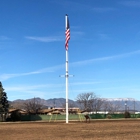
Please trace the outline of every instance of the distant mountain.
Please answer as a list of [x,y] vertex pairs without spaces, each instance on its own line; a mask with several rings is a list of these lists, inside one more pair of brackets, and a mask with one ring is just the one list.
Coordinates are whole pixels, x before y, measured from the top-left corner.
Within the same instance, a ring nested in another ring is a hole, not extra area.
[[[36,98],[35,99],[38,103],[40,103],[44,105],[44,106],[53,107],[65,107],[66,99],[64,98],[56,98],[45,100],[46,99]],[[34,98],[30,98],[32,99],[23,100],[19,99],[12,101],[10,101],[10,103],[12,106],[16,106],[16,108],[19,104],[22,108],[21,104],[22,105],[26,102],[35,100],[34,99]],[[68,102],[69,102],[69,106],[72,107],[77,107],[78,106],[77,102],[74,101],[69,99]]]
[[[55,99],[50,99],[46,100],[48,106],[49,105],[55,107],[65,107],[66,99],[62,98],[53,98]],[[75,107],[76,103],[75,101],[69,99],[68,101],[70,106]]]
[[138,101],[133,98],[102,98],[102,99],[110,101]]
[[[119,110],[133,110],[140,111],[140,101],[136,100],[132,98],[103,98],[101,99],[109,103],[112,103],[114,106],[118,104],[121,106]],[[37,102],[43,104],[44,106],[53,107],[65,107],[66,99],[64,98],[55,98],[46,100],[44,99],[39,98],[35,98],[35,100],[39,101]],[[20,99],[8,102],[12,105],[12,106],[18,108],[18,107],[21,108],[23,107],[23,105],[25,102],[34,100],[34,98],[30,98],[32,99],[22,100]],[[69,103],[69,107],[79,107],[79,104],[75,101],[69,99],[68,101]]]

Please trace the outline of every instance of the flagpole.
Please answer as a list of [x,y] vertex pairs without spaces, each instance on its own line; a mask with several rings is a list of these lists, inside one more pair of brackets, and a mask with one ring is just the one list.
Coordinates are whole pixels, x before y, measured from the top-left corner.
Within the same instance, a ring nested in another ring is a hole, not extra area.
[[69,78],[68,71],[68,50],[66,50],[66,77],[65,75],[66,79],[66,123],[68,123],[68,76]]
[[[68,76],[69,78],[68,71],[68,49],[66,49],[66,76],[65,74],[66,82],[66,123],[68,123]],[[66,14],[65,18],[66,22],[66,29],[68,24],[67,21],[68,23],[68,19],[66,18],[68,18]]]

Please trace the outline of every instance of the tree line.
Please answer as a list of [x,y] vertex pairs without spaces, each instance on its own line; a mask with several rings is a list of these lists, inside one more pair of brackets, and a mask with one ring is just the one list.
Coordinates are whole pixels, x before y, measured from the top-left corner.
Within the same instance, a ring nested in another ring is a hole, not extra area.
[[[111,113],[116,112],[122,107],[121,104],[118,103],[114,104],[112,102],[108,102],[107,100],[101,98],[94,93],[92,92],[90,93],[84,93],[78,94],[76,98],[76,102],[78,103],[78,107],[82,110],[89,112],[93,112],[97,113],[98,111],[102,111],[107,112],[107,111]],[[3,114],[7,114],[10,107],[7,96],[7,93],[5,92],[1,82],[0,83],[0,110],[1,118],[4,119],[6,118],[3,118]],[[44,105],[41,101],[40,103],[35,97],[33,100],[26,101],[22,106],[22,108],[26,110],[29,113],[34,112],[36,115],[38,112]],[[69,108],[76,107],[75,104],[70,104],[69,102]],[[65,104],[61,105],[65,108]],[[18,106],[16,108],[20,109],[18,107]]]
[[101,111],[113,113],[119,111],[120,108],[122,108],[122,105],[119,103],[115,103],[115,104],[111,102],[110,102],[107,100],[101,98],[94,93],[92,92],[90,93],[82,93],[77,95],[76,101],[80,104],[80,108],[88,112],[93,112],[98,113],[96,112]]
[[[82,93],[77,95],[76,99],[76,103],[69,103],[69,108],[79,107],[81,111],[82,110],[84,111],[98,113],[100,111],[112,113],[119,111],[120,108],[123,108],[121,104],[118,102],[119,103],[114,103],[110,102],[107,100],[101,98],[94,93],[92,92],[90,93]],[[24,103],[22,107],[29,113],[34,112],[34,113],[38,113],[39,110],[44,106],[43,102],[40,102],[37,98],[33,98],[35,99],[29,100],[25,102]],[[62,107],[64,108],[67,106],[64,104],[62,104]],[[54,104],[53,108],[54,106],[55,108],[55,103]],[[55,102],[55,100],[53,101]]]

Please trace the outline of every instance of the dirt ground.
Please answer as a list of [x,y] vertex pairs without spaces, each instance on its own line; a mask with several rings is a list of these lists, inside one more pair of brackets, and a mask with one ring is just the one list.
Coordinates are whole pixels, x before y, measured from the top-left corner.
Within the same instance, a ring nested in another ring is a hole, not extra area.
[[70,122],[67,124],[64,122],[50,122],[52,123],[44,122],[18,122],[12,123],[0,123],[0,140],[51,140],[140,140],[140,120],[135,119],[137,120],[94,120],[89,123],[81,122]]

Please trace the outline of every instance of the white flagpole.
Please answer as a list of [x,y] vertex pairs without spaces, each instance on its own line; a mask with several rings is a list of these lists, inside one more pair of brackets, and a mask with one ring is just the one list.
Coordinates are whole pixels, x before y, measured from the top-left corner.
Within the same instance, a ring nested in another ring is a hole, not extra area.
[[[66,80],[66,123],[68,123],[68,76],[69,78],[68,71],[68,50],[66,48],[66,76],[65,74]],[[65,18],[66,22],[66,29],[67,27],[67,14]]]
[[69,77],[68,72],[68,51],[66,49],[66,123],[68,123],[68,75]]

